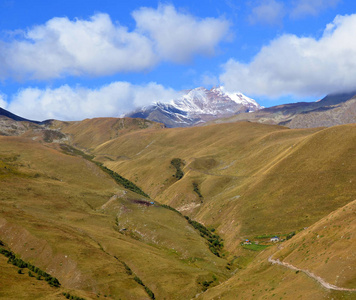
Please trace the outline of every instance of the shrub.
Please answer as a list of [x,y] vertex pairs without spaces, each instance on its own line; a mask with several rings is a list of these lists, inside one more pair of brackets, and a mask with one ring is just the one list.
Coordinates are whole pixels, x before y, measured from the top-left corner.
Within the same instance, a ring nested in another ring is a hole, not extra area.
[[224,245],[223,243],[223,239],[218,236],[219,235],[213,233],[207,228],[198,222],[190,219],[187,215],[185,217],[189,224],[199,231],[201,236],[207,240],[209,244],[209,250],[215,255],[219,257],[221,257],[220,255],[220,251],[222,251]]
[[179,211],[172,207],[168,205],[162,204],[160,204],[160,206],[173,211],[181,215],[181,213]]
[[184,175],[183,170],[182,172],[181,166],[185,164],[183,162],[180,158],[175,158],[171,160],[171,165],[176,169],[176,173],[177,174],[173,175],[176,179],[180,180]]
[[193,191],[198,195],[201,200],[203,197],[201,193],[199,188],[198,183],[194,182],[193,183]]
[[85,300],[85,298],[80,297],[69,294],[71,293],[63,292],[62,295],[63,295],[67,298],[65,299],[78,300]]
[[287,233],[286,239],[289,240],[290,239],[296,234],[294,230],[292,233],[291,231],[288,235]]
[[155,298],[155,296],[153,292],[146,286],[144,284],[141,279],[137,276],[135,274],[134,279],[138,284],[139,284],[143,286],[146,292],[149,296],[150,298],[154,300]]

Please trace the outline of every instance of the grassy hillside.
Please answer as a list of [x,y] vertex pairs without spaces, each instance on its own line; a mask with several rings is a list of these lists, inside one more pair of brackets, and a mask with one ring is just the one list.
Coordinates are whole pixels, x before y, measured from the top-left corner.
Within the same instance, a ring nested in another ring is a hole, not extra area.
[[[38,267],[58,279],[63,289],[75,295],[91,295],[95,298],[149,299],[148,289],[159,299],[167,298],[174,299],[190,298],[203,289],[202,283],[207,280],[213,280],[217,283],[229,275],[225,269],[226,261],[212,254],[205,239],[179,214],[156,204],[152,205],[139,195],[125,190],[96,165],[80,157],[71,156],[33,141],[14,137],[0,137],[0,179],[1,183],[0,240],[22,259]],[[6,273],[0,272],[0,281],[9,280],[9,294],[17,285],[19,295],[25,294],[26,283],[23,289],[12,280],[5,278]],[[40,298],[45,291],[39,285],[42,281],[35,280],[34,295]],[[54,298],[58,294],[53,290]]]
[[308,269],[328,282],[334,285],[346,288],[355,288],[356,284],[356,271],[354,267],[356,264],[356,201],[354,201],[333,212],[299,234],[296,237],[285,243],[282,249],[276,253],[273,257],[294,265],[302,269]]
[[83,148],[91,148],[130,132],[130,131],[164,128],[163,124],[158,123],[143,119],[123,118],[96,118],[92,119],[86,119],[82,121],[68,122],[64,122],[53,120],[48,124],[49,128],[56,129],[70,136],[72,143]]
[[[94,154],[100,157],[106,156],[110,158],[101,160],[110,168],[122,173],[141,187],[152,197],[172,206],[209,226],[216,227],[227,241],[227,245],[230,250],[236,249],[241,239],[262,234],[288,233],[311,225],[332,211],[353,200],[356,196],[355,182],[356,178],[356,163],[355,156],[356,126],[352,124],[329,128],[322,128],[291,130],[284,127],[245,122],[245,123],[226,124],[180,129],[167,129],[145,132],[134,132],[104,143],[93,150]],[[176,169],[171,164],[172,158],[180,158],[184,164],[182,169],[184,176],[180,179],[175,178]],[[194,190],[195,183],[198,187],[202,198]]]
[[[327,290],[303,271],[297,272],[268,261],[269,256],[294,265],[299,269],[311,271],[332,284],[348,288],[355,288],[355,247],[354,226],[356,190],[356,124],[327,128],[297,129],[246,122],[213,125],[201,127],[167,129],[158,124],[129,119],[94,119],[68,123],[53,121],[38,139],[31,130],[23,135],[31,138],[0,137],[0,240],[19,257],[57,278],[61,284],[61,288],[54,288],[20,274],[8,264],[5,272],[0,274],[0,282],[9,282],[8,287],[0,297],[5,298],[12,293],[21,298],[31,283],[30,295],[40,298],[47,293],[49,298],[64,297],[63,291],[89,299],[151,299],[190,299],[194,297],[201,299],[299,299],[354,299],[355,293]],[[149,195],[150,199],[127,190],[113,179],[98,162],[134,183]],[[290,232],[297,233],[294,237],[275,246],[269,242],[269,237],[277,235],[285,239]],[[54,132],[67,135],[59,140],[86,151],[85,155],[73,148],[60,146]],[[221,242],[225,245],[223,250],[214,255],[211,247]],[[24,288],[14,289],[15,278],[23,281]],[[246,239],[253,241],[252,245],[240,245]],[[172,210],[159,203],[171,205],[180,212]],[[190,216],[189,223],[183,215]],[[193,220],[203,223],[204,228]]]
[[[291,239],[258,254],[254,260],[247,268],[239,269],[234,276],[222,284],[205,292],[197,299],[356,299],[356,276],[355,263],[356,244],[355,231],[356,221],[355,217],[356,211],[356,200],[333,212],[315,224],[297,234]],[[326,282],[341,288],[347,288],[354,289],[354,292],[333,290],[325,288],[315,279],[307,275],[304,271],[311,272]],[[270,256],[297,267],[300,271],[293,270],[267,261]]]

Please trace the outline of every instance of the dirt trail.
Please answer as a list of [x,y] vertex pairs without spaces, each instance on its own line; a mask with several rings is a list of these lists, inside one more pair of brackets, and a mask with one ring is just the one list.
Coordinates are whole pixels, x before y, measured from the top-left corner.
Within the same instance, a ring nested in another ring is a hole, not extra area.
[[310,271],[301,269],[294,266],[288,263],[284,262],[282,262],[278,259],[276,260],[272,259],[272,257],[271,255],[268,259],[269,262],[273,264],[277,264],[288,268],[292,270],[303,272],[308,276],[314,279],[320,284],[324,287],[331,290],[343,291],[352,292],[356,292],[356,289],[351,289],[339,287],[331,284],[325,281],[325,280],[311,272]]

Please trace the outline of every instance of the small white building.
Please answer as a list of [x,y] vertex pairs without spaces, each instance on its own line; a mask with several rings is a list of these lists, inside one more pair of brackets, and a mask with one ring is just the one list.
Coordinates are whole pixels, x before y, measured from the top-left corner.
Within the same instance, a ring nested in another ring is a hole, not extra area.
[[275,236],[276,237],[273,237],[269,240],[272,242],[279,242],[280,241],[279,237]]

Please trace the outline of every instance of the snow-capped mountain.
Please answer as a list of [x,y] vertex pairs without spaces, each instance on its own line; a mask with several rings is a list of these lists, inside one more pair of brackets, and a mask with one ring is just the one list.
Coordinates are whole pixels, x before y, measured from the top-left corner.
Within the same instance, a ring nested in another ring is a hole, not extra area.
[[191,90],[183,91],[182,96],[177,99],[172,100],[168,103],[157,102],[147,107],[140,108],[133,112],[126,115],[127,117],[140,118],[144,118],[149,120],[163,123],[168,127],[186,127],[209,121],[217,118],[228,117],[244,112],[252,112],[260,109],[261,107],[256,101],[240,93],[229,93],[225,92],[223,87],[219,86],[208,90],[203,87],[196,88]]

